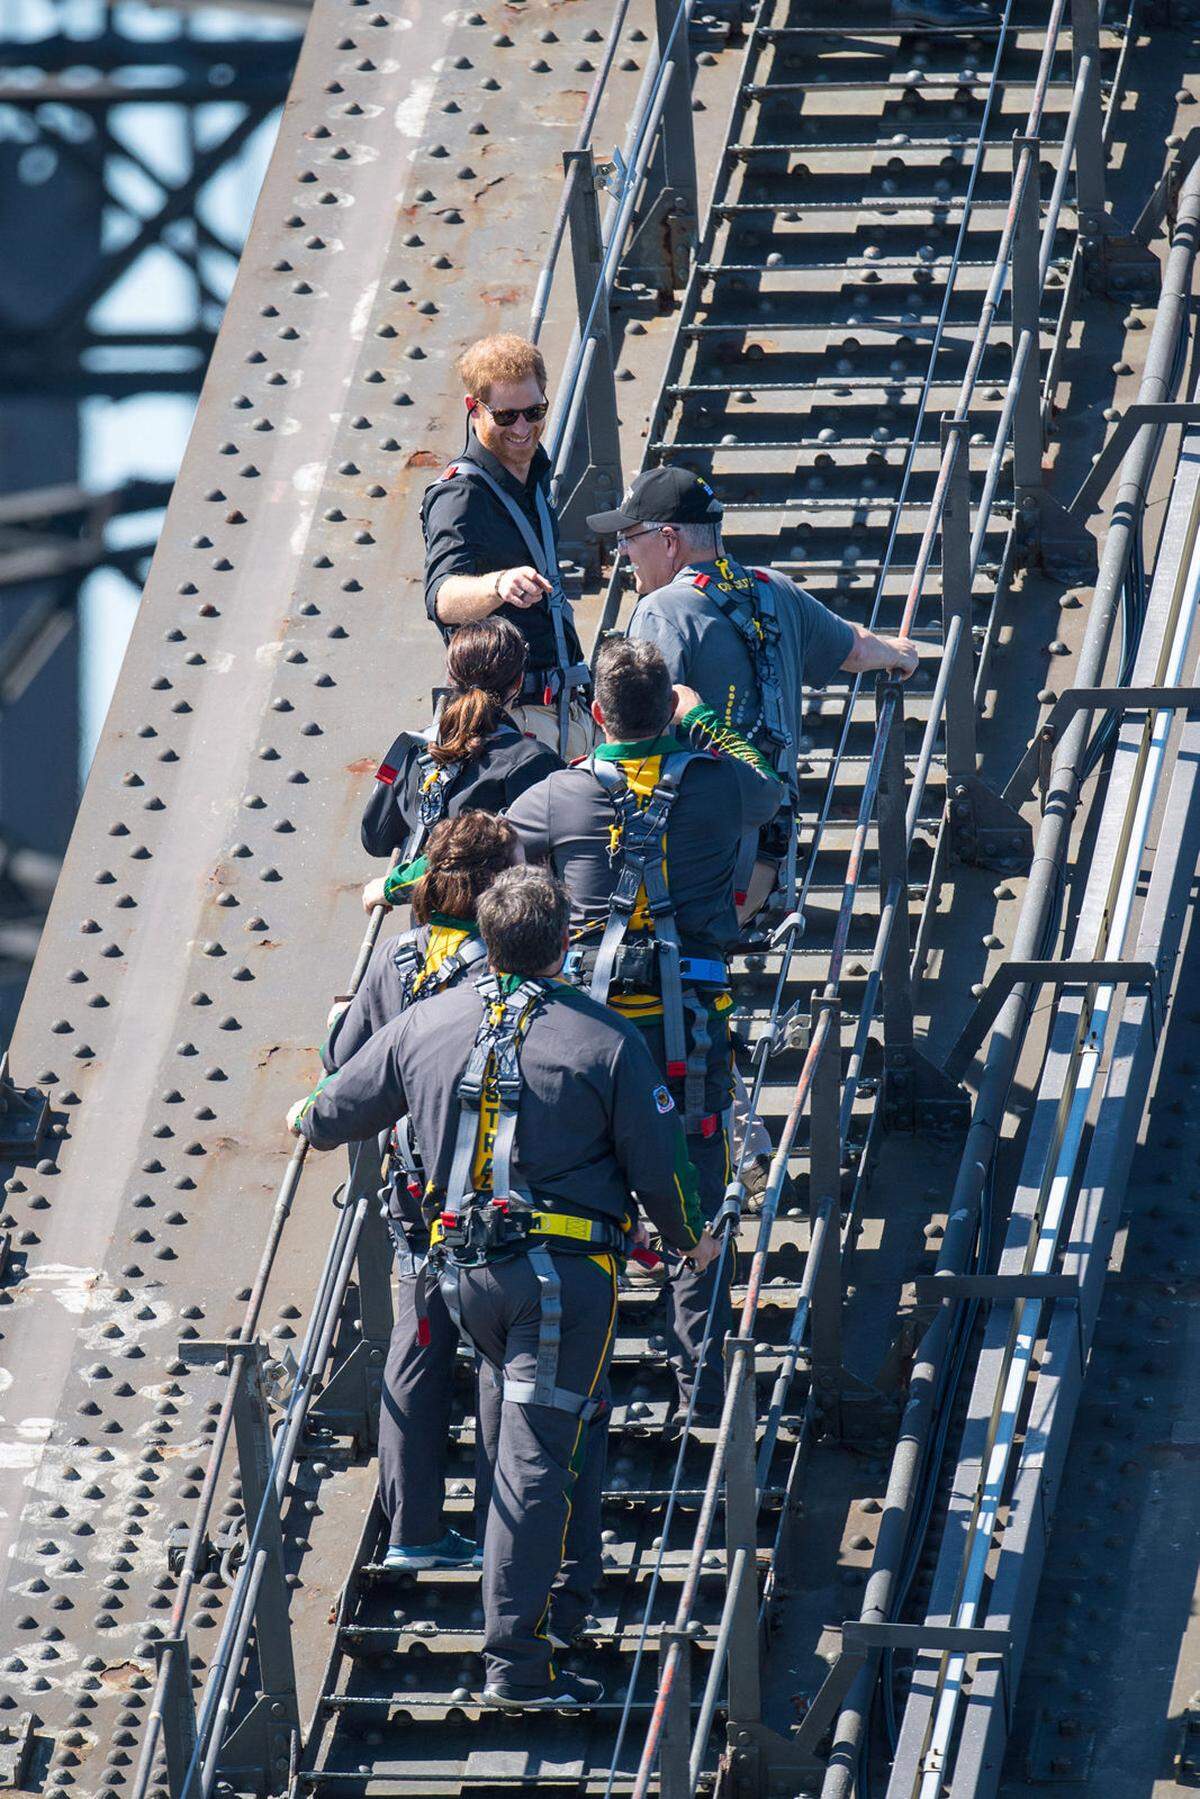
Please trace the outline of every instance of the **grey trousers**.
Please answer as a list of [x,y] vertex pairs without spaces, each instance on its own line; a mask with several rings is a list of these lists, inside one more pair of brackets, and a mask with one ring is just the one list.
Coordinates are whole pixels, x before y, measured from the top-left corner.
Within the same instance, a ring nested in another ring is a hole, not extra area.
[[[379,1424],[378,1473],[381,1506],[389,1522],[389,1545],[413,1548],[432,1544],[443,1536],[443,1503],[452,1409],[454,1364],[460,1339],[435,1281],[427,1292],[430,1342],[419,1344],[415,1298],[417,1261],[398,1252],[396,1315],[387,1358]],[[487,1478],[481,1491],[478,1465],[481,1460],[477,1432],[476,1531],[487,1511]]]
[[[723,1272],[718,1286],[719,1259],[699,1274],[677,1259],[668,1261],[667,1298],[667,1354],[675,1376],[680,1405],[686,1407],[698,1379],[697,1411],[711,1414],[721,1408],[724,1393],[723,1344],[732,1322],[730,1294],[736,1253],[731,1245],[725,1256]],[[703,1216],[710,1221],[721,1205],[730,1172],[726,1133],[721,1128],[710,1139],[690,1134],[687,1139],[688,1153],[697,1177]],[[715,1299],[715,1314],[703,1367],[697,1371],[708,1312]]]
[[[559,1408],[503,1399],[502,1380],[531,1382],[535,1375],[541,1311],[539,1283],[525,1254],[455,1272],[464,1326],[482,1356],[480,1438],[491,1464],[491,1491],[484,1538],[483,1591],[487,1679],[510,1693],[543,1691],[557,1676],[547,1630],[569,1637],[585,1617],[600,1570],[600,1513],[608,1426],[607,1407],[590,1424]],[[617,1309],[616,1267],[611,1258],[556,1253],[552,1258],[563,1292],[557,1379],[558,1388],[608,1400],[608,1377]]]

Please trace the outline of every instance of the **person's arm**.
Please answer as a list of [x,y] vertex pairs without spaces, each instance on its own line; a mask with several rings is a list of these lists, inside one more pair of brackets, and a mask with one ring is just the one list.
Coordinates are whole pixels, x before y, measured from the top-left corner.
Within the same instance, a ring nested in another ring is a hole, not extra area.
[[366,1140],[389,1128],[408,1108],[398,1055],[399,1036],[405,1021],[401,1017],[377,1032],[335,1073],[325,1077],[305,1100],[298,1102],[289,1110],[288,1123],[294,1134],[304,1136],[315,1150],[328,1150],[350,1142]]
[[394,849],[403,847],[410,830],[404,812],[403,799],[409,766],[415,747],[412,738],[406,733],[398,737],[377,769],[371,792],[362,816],[360,835],[364,851],[372,857],[387,857]]
[[388,1015],[384,992],[387,981],[387,959],[390,949],[377,943],[356,993],[348,1003],[334,1008],[326,1039],[319,1052],[324,1069],[331,1074],[342,1067],[366,1044]]
[[670,1094],[640,1037],[630,1036],[624,1038],[613,1061],[613,1129],[615,1154],[627,1184],[636,1193],[641,1207],[667,1244],[686,1255],[694,1251],[704,1229],[695,1174],[687,1154],[685,1133]]
[[434,594],[434,617],[440,624],[457,625],[482,621],[506,604],[525,609],[536,606],[550,590],[550,583],[531,566],[523,565],[481,575],[451,575],[441,580]]
[[852,621],[845,621],[854,635],[854,640],[849,653],[840,665],[842,671],[854,674],[877,672],[893,672],[902,680],[908,680],[920,664],[918,646],[911,639],[877,634]]
[[677,685],[674,724],[677,734],[686,739],[692,748],[703,751],[728,762],[730,775],[735,782],[740,809],[739,829],[757,829],[774,817],[785,797],[784,785],[770,764],[750,742],[733,728],[722,723],[712,709],[703,703],[693,689]]
[[504,817],[517,833],[527,860],[547,863],[551,855],[550,794],[550,780],[546,778],[524,791],[505,812]]

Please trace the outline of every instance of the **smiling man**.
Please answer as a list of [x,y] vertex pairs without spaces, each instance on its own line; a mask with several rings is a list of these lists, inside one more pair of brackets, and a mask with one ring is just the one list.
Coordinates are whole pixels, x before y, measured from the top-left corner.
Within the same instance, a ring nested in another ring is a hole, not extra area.
[[548,410],[546,368],[538,347],[511,333],[479,339],[458,361],[468,415],[467,444],[424,495],[422,522],[426,547],[425,586],[427,612],[448,640],[458,626],[499,614],[515,623],[530,647],[523,689],[509,709],[518,727],[569,757],[587,752],[595,738],[586,702],[590,693],[588,670],[561,582],[557,546],[557,524],[549,499],[550,461],[540,443]]

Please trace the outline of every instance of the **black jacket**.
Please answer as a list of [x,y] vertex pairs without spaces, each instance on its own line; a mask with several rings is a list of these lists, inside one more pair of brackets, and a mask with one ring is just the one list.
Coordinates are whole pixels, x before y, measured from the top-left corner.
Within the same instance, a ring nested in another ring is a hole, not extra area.
[[[448,790],[444,816],[453,817],[466,808],[497,814],[507,809],[523,792],[563,766],[559,757],[549,748],[520,732],[506,719],[490,737],[480,758],[462,768]],[[403,851],[418,817],[419,758],[429,743],[419,734],[401,733],[376,772],[375,783],[362,817],[361,838],[366,853],[387,858],[397,848]]]
[[[541,446],[535,451],[526,483],[519,483],[496,457],[487,451],[472,432],[466,449],[425,492],[422,505],[422,525],[426,547],[425,596],[427,613],[448,641],[455,627],[442,624],[436,613],[437,592],[448,576],[477,576],[530,564],[530,550],[511,516],[481,480],[471,477],[465,466],[472,462],[486,470],[523,512],[538,538],[537,486],[548,489],[551,464]],[[530,609],[503,604],[494,615],[511,621],[528,641],[530,671],[550,669],[557,661],[550,611],[544,600]],[[583,653],[574,627],[566,626],[567,650],[573,662],[583,661]]]

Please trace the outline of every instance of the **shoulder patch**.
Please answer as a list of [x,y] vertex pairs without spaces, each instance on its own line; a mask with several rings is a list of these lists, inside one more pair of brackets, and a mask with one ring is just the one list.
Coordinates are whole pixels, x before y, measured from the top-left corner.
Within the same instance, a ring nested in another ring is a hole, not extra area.
[[653,1090],[653,1096],[658,1114],[666,1115],[675,1110],[674,1101],[666,1085],[660,1085]]
[[393,785],[397,777],[398,770],[386,763],[381,763],[376,771],[375,779],[388,785]]
[[459,464],[452,463],[446,467],[438,477],[439,481],[444,481],[456,475],[459,471]]
[[698,589],[703,590],[711,584],[711,577],[705,574],[698,574],[693,579],[693,585]]
[[770,580],[770,576],[768,572],[754,567],[751,571],[758,580],[762,582],[766,582]]

